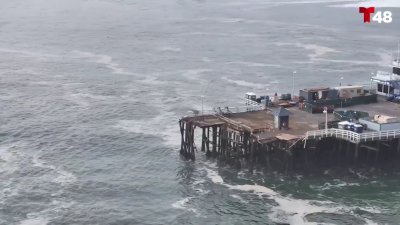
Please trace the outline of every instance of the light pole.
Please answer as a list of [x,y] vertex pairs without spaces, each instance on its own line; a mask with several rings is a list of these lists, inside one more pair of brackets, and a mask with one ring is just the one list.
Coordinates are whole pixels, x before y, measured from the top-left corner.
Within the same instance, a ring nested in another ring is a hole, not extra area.
[[324,111],[323,112],[325,115],[325,131],[327,135],[328,132],[328,108],[326,107],[324,107]]
[[201,101],[202,107],[201,105],[202,113],[203,118],[204,118],[204,114],[203,105],[204,99],[204,95],[201,95]]
[[370,86],[370,93],[372,93],[373,88],[372,85],[373,87],[372,82],[373,84],[372,80],[373,82],[372,77],[374,76],[374,72],[371,72]]
[[292,97],[291,97],[293,101],[294,93],[294,85],[295,87],[294,83],[295,73],[296,75],[297,71],[293,71],[292,76]]
[[340,77],[340,81],[339,86],[342,86],[342,82],[344,78],[345,77]]
[[397,62],[397,65],[399,68],[400,64],[400,39],[398,42],[398,46],[397,59],[396,58]]

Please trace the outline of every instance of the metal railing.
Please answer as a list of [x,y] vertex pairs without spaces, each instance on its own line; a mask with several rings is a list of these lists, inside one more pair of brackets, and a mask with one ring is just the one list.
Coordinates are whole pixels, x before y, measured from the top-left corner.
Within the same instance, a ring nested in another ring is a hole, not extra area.
[[399,130],[395,130],[376,132],[357,133],[352,131],[332,128],[328,129],[311,131],[306,132],[306,139],[308,139],[320,137],[333,137],[350,141],[350,142],[357,143],[376,140],[383,140],[391,138],[395,138],[400,137],[400,128]]

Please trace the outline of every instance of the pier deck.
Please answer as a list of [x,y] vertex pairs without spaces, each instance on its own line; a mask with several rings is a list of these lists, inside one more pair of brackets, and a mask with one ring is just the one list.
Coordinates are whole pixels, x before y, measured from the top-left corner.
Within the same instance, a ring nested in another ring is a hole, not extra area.
[[[318,124],[325,122],[326,114],[312,114],[301,110],[296,107],[286,108],[290,112],[289,121],[289,129],[275,129],[273,111],[278,108],[245,112],[229,113],[220,113],[182,117],[179,121],[182,139],[181,143],[181,154],[190,158],[195,159],[195,153],[200,149],[208,155],[226,159],[236,159],[243,158],[250,159],[251,162],[260,161],[264,162],[269,166],[274,164],[278,167],[282,167],[286,171],[296,164],[307,167],[311,164],[329,165],[333,163],[354,162],[362,160],[371,161],[371,154],[375,154],[375,162],[382,157],[389,158],[394,155],[400,155],[400,130],[385,132],[377,132],[367,131],[362,134],[338,129],[318,130]],[[400,116],[400,105],[379,99],[377,103],[347,107],[342,110],[366,111],[371,116],[381,114],[398,117]],[[202,129],[201,142],[201,148],[197,147],[194,136],[196,127]],[[334,114],[328,114],[328,121],[334,120]]]
[[[255,134],[259,134],[267,132],[274,136],[281,136],[286,138],[296,136],[304,136],[307,131],[312,130],[318,130],[318,124],[325,121],[325,114],[311,114],[294,107],[287,109],[291,112],[289,125],[290,129],[285,129],[279,130],[274,128],[274,119],[271,110],[264,110],[218,115],[213,115],[195,116],[182,118],[183,121],[190,121],[200,128],[216,126],[226,124],[230,127],[235,128],[241,131],[246,131]],[[333,115],[328,113],[328,120],[333,119]]]

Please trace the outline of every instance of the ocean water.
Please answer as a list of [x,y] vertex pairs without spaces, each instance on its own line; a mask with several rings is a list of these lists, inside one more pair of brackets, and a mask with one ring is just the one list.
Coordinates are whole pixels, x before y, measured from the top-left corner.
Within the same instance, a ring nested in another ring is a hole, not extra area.
[[180,140],[177,119],[195,110],[201,110],[203,97],[205,110],[220,106],[237,106],[241,104],[240,99],[247,90],[266,94],[291,92],[292,71],[296,70],[296,89],[313,86],[338,85],[342,76],[345,83],[368,84],[370,75],[377,70],[387,70],[400,38],[400,8],[380,8],[393,11],[393,23],[365,25],[353,1],[295,0],[280,1],[268,0],[223,0],[219,1],[197,0],[156,0],[146,1],[124,0],[16,0],[0,1],[0,225],[116,224],[300,224],[400,224],[400,183],[396,174],[369,175],[350,170],[347,175],[336,175],[328,171],[318,177],[298,175],[290,177],[258,170],[252,174],[222,165],[199,154],[195,162],[187,161],[179,157]]

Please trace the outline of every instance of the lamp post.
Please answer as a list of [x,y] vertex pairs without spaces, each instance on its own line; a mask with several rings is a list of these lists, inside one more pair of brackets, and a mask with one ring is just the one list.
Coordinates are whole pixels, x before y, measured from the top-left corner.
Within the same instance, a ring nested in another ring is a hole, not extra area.
[[202,112],[202,116],[204,120],[204,114],[203,105],[204,99],[204,95],[201,95],[201,101],[202,107],[201,105]]
[[398,41],[398,45],[397,60],[397,65],[399,68],[400,64],[400,40]]
[[340,77],[340,81],[339,86],[342,86],[342,82],[344,78],[345,77]]
[[295,87],[294,83],[295,73],[296,75],[297,71],[293,71],[292,76],[292,100],[294,96],[294,85]]
[[323,112],[325,115],[325,131],[327,135],[328,132],[328,108],[326,107],[324,107],[324,111]]
[[371,72],[370,86],[370,93],[372,93],[373,87],[372,88],[373,84],[372,85],[373,82],[372,77],[374,76],[374,72]]

